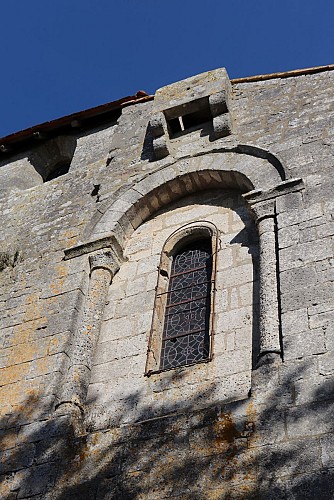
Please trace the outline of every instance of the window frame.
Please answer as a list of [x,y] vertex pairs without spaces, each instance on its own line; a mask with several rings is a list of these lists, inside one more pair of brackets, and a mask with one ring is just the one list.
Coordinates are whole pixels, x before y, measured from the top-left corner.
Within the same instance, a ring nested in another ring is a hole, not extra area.
[[[160,259],[160,263],[158,267],[158,275],[154,305],[145,372],[145,376],[150,376],[151,374],[180,369],[202,363],[206,363],[212,360],[213,356],[213,348],[215,305],[215,287],[218,240],[218,229],[212,222],[206,221],[188,223],[175,231],[168,237],[163,246]],[[173,258],[182,248],[193,241],[207,239],[211,241],[212,257],[211,292],[209,326],[209,353],[208,357],[195,363],[187,364],[161,369],[161,351],[167,298],[167,294],[171,269]]]

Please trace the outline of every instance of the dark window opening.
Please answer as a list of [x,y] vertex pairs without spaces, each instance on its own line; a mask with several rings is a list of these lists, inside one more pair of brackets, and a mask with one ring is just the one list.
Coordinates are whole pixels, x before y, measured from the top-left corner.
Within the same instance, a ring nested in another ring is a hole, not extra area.
[[70,165],[69,163],[62,163],[57,165],[56,165],[45,179],[44,183],[45,182],[47,182],[61,176],[66,174],[69,171]]
[[169,128],[171,133],[174,134],[181,132],[182,132],[183,128],[183,125],[181,120],[180,117],[178,117],[168,121]]
[[180,250],[173,259],[167,296],[160,363],[160,369],[167,369],[196,363],[209,358],[210,352],[210,316],[212,281],[212,253],[211,240],[205,239],[192,242]]
[[205,108],[198,111],[191,113],[182,116],[182,119],[184,126],[185,131],[187,129],[200,127],[204,123],[209,121],[212,120],[212,116],[210,110]]
[[169,131],[171,137],[181,135],[203,127],[204,123],[212,122],[212,116],[208,98],[203,98],[192,102],[185,106],[181,106],[164,111],[168,125]]

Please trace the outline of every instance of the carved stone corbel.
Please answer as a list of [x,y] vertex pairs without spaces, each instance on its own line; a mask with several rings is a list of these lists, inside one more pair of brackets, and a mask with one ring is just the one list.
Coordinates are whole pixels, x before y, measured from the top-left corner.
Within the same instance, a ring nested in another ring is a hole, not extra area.
[[163,113],[159,113],[153,117],[150,121],[150,125],[153,138],[153,147],[155,159],[159,160],[169,155],[169,151],[167,146],[165,130],[163,124],[164,118]]
[[232,132],[231,115],[230,117],[228,102],[228,93],[225,91],[221,91],[216,93],[209,96],[209,103],[211,112],[213,119],[213,126],[215,137],[218,138],[224,137],[231,134]]

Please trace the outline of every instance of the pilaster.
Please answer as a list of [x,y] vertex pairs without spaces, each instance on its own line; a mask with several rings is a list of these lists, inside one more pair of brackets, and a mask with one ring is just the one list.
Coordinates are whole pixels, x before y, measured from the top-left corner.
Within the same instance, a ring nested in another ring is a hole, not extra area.
[[277,229],[276,204],[277,198],[296,191],[303,189],[303,183],[301,179],[293,179],[281,183],[271,190],[265,191],[258,190],[252,191],[243,195],[249,206],[253,214],[258,231],[260,256],[259,267],[259,330],[260,328],[259,362],[272,361],[277,356],[283,357],[280,321],[279,288],[279,263],[277,241]]

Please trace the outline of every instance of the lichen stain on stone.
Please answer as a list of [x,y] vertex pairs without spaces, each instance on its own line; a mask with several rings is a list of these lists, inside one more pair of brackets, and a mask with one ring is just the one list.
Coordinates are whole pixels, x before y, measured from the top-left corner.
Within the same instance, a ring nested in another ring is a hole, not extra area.
[[65,248],[69,248],[77,243],[78,237],[78,233],[77,229],[67,229],[65,230],[64,230],[60,233],[59,238],[60,240],[64,240],[65,244]]
[[73,374],[73,381],[79,383],[81,382],[81,373],[80,373],[76,371],[74,371]]
[[74,462],[78,464],[82,464],[84,462],[90,457],[91,453],[90,447],[88,445],[86,437],[84,438],[81,444],[81,445],[79,453],[78,453],[74,459]]
[[[25,305],[25,312],[21,324],[16,327],[13,332],[14,333],[12,343],[14,345],[25,344],[25,353],[23,353],[25,359],[33,359],[35,353],[36,347],[32,345],[29,346],[29,343],[35,340],[35,333],[38,327],[42,326],[42,323],[46,323],[46,318],[43,316],[39,299],[38,294],[32,293],[26,297],[24,307]],[[15,350],[15,364],[20,364],[19,351]],[[31,351],[28,356],[27,350]]]
[[1,370],[1,385],[3,386],[17,382],[21,380],[28,375],[30,368],[31,363],[23,363],[25,364],[17,365],[13,365],[8,367]]
[[101,448],[101,437],[96,434],[90,437],[87,435],[83,436],[79,439],[75,439],[70,432],[69,438],[67,441],[67,445],[64,450],[64,454],[66,461],[70,465],[66,468],[59,484],[65,486],[71,484],[76,484],[81,475],[89,474],[90,466],[93,460],[95,473],[103,467],[102,461],[103,452],[103,448]]
[[240,438],[240,433],[237,429],[235,424],[232,419],[231,412],[224,413],[220,411],[214,424],[215,441],[218,447],[227,443],[230,444],[234,442],[239,436]]
[[87,335],[88,336],[92,334],[92,329],[93,329],[92,325],[85,325],[85,327],[82,332],[83,335]]
[[35,360],[32,365],[31,370],[35,378],[36,377],[49,373],[50,373],[49,357],[43,357]]
[[66,277],[68,274],[68,266],[63,262],[59,262],[61,263],[56,263],[54,267],[56,276],[59,278]]
[[[50,347],[49,342],[39,341],[36,335],[37,329],[47,324],[47,318],[43,315],[41,303],[38,293],[34,292],[26,295],[24,302],[18,311],[23,317],[20,325],[15,326],[13,330],[13,336],[11,340],[11,345],[17,347],[9,351],[7,367],[1,371],[1,379],[0,402],[5,404],[6,408],[16,404],[23,400],[27,396],[27,392],[36,382],[27,381],[33,376],[34,377],[49,372],[49,363],[48,352]],[[62,273],[64,274],[65,269],[61,269]]]
[[[233,420],[233,416],[231,412],[227,412],[219,411],[213,426],[213,434],[214,436],[212,445],[222,454],[220,465],[215,466],[215,474],[222,480],[226,481],[226,485],[242,476],[242,498],[246,499],[253,490],[256,479],[256,473],[253,469],[250,457],[247,456],[248,450],[245,438],[245,432],[248,437],[248,419],[244,426],[244,431],[238,429],[236,424]],[[246,415],[253,416],[254,412],[253,407],[249,407]],[[226,498],[230,498],[228,492]]]
[[64,283],[65,278],[61,278],[57,279],[57,284],[53,283],[50,283],[50,287],[49,287],[51,292],[55,295],[59,295],[61,292],[62,287]]
[[36,319],[41,316],[41,306],[39,302],[39,298],[37,293],[31,293],[31,294],[27,296],[26,302],[25,305],[27,306],[26,311],[24,317],[24,321],[28,321],[34,319]]
[[63,340],[61,340],[57,337],[55,338],[51,338],[48,345],[47,352],[46,354],[48,355],[52,355],[59,347],[63,342]]
[[256,419],[256,410],[252,401],[247,406],[246,410],[247,420],[246,424],[245,425],[245,431],[247,432],[248,444],[249,446],[251,442],[253,446],[256,441],[255,425]]
[[64,286],[64,284],[68,275],[68,270],[67,266],[62,263],[58,263],[55,267],[54,269],[55,273],[55,282],[51,281],[49,288],[53,295],[58,295],[62,293],[62,289]]
[[40,318],[29,321],[16,326],[13,331],[14,335],[13,336],[12,344],[15,345],[21,344],[35,340],[35,332],[40,328],[45,326],[47,322],[47,318],[45,316]]
[[[40,393],[33,389],[27,390],[27,387],[23,380],[9,386],[5,386],[0,389],[0,416],[8,414],[16,414],[21,420],[24,416],[25,420],[30,420],[36,412],[37,405],[40,399],[41,395]],[[4,446],[3,440],[7,437],[2,435],[1,442],[1,446]]]

